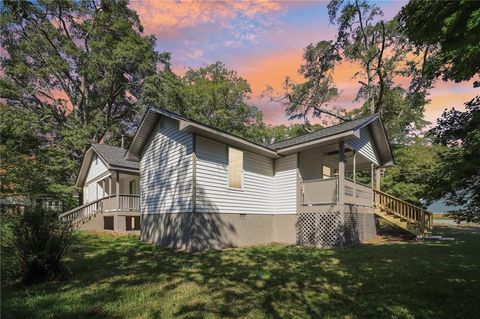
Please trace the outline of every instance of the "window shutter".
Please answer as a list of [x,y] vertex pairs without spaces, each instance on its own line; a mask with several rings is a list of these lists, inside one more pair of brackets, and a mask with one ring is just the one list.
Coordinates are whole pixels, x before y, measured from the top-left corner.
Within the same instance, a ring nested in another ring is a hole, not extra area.
[[239,150],[228,147],[228,157],[229,161],[228,172],[228,186],[231,188],[243,189],[243,152]]

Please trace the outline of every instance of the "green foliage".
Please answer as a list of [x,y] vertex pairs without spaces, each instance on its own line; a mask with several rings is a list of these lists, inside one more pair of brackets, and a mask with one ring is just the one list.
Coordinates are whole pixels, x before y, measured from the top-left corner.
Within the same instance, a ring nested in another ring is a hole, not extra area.
[[[1,111],[19,115],[17,119],[10,117],[2,127],[2,136],[6,127],[26,128],[32,125],[33,130],[17,129],[14,134],[6,134],[3,139],[6,145],[1,152],[8,155],[9,186],[32,193],[38,189],[67,196],[72,192],[71,186],[80,162],[80,158],[88,144],[106,139],[112,144],[118,143],[121,135],[129,135],[138,117],[139,108],[137,103],[144,78],[153,74],[161,63],[168,65],[168,55],[155,53],[155,38],[141,35],[142,27],[136,13],[128,7],[128,1],[123,0],[81,1],[42,0],[33,2],[8,0],[3,3],[0,25],[1,43],[7,54],[2,60],[3,74],[0,84],[0,96],[5,102]],[[11,146],[20,141],[29,141],[21,146]]]
[[439,156],[445,152],[446,148],[439,146],[434,146],[430,145],[424,140],[418,140],[413,145],[397,145],[393,147],[394,156],[396,165],[386,170],[382,183],[382,189],[386,192],[418,206],[423,206],[425,200],[431,200],[432,184],[437,178],[439,166]]
[[321,41],[315,44],[311,44],[306,47],[304,51],[303,57],[305,64],[301,65],[298,73],[303,77],[304,81],[300,83],[295,83],[288,76],[284,83],[285,96],[279,100],[285,108],[287,116],[291,119],[303,119],[308,125],[309,121],[308,117],[311,112],[313,117],[320,117],[323,113],[334,117],[336,114],[327,110],[333,100],[338,97],[338,90],[333,83],[332,73],[336,62],[340,60],[340,56],[336,47],[331,41]]
[[264,126],[262,112],[255,106],[248,103],[251,92],[251,88],[247,81],[239,76],[235,71],[227,69],[223,63],[219,62],[195,70],[190,68],[183,77],[179,77],[167,70],[147,78],[141,101],[141,105],[160,107],[182,114],[193,119],[230,133],[256,141],[262,141],[261,133]]
[[434,137],[436,142],[442,145],[449,146],[448,151],[441,156],[441,164],[439,170],[439,177],[435,184],[435,193],[432,195],[437,198],[446,197],[447,203],[464,207],[465,208],[453,214],[453,216],[457,221],[480,222],[480,103],[480,96],[478,96],[466,104],[466,111],[462,112],[454,109],[444,112],[441,118],[437,121],[437,125],[431,132]]
[[0,256],[1,284],[4,285],[13,282],[20,277],[20,266],[17,249],[15,249],[15,232],[14,234],[15,218],[19,216],[11,213],[0,211],[0,234],[1,238],[0,243]]
[[476,1],[461,0],[444,2],[438,1],[411,0],[408,4],[403,7],[399,15],[402,28],[410,40],[429,54],[424,72],[425,76],[434,78],[442,76],[444,80],[453,80],[457,82],[466,81],[479,74],[480,70],[479,58],[480,54],[480,3]]
[[18,257],[21,272],[22,280],[27,283],[34,283],[49,280],[56,280],[65,278],[67,274],[67,270],[64,264],[63,260],[68,249],[75,242],[76,238],[72,231],[72,227],[69,224],[61,223],[56,212],[40,209],[28,210],[14,218],[13,228],[15,252]]

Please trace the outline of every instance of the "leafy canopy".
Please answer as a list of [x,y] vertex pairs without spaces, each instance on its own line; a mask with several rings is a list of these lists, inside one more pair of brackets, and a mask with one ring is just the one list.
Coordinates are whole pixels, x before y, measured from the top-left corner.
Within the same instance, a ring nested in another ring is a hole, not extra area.
[[452,80],[456,82],[467,81],[480,73],[480,3],[476,1],[438,1],[412,0],[403,7],[399,15],[402,29],[411,41],[430,54],[424,72],[426,76],[435,78],[441,76],[445,80]]
[[142,105],[161,107],[184,115],[190,118],[234,134],[257,141],[262,141],[261,133],[264,127],[262,112],[255,106],[248,103],[251,92],[250,86],[246,80],[241,77],[234,71],[228,69],[221,61],[195,70],[190,68],[183,77],[177,76],[168,70],[159,73],[147,78],[145,82],[141,103]]
[[[121,0],[67,1],[54,0],[50,1],[42,0],[33,2],[6,0],[2,7],[2,19],[0,23],[1,43],[7,54],[2,60],[4,75],[0,81],[0,96],[5,102],[4,108],[19,116],[18,120],[9,117],[6,126],[20,125],[25,127],[32,123],[35,132],[18,132],[13,138],[20,140],[32,139],[37,145],[25,144],[22,150],[11,146],[8,140],[2,151],[12,160],[6,174],[12,173],[9,184],[14,183],[18,172],[27,172],[34,161],[12,162],[16,158],[34,158],[36,162],[46,155],[50,160],[52,166],[64,166],[65,174],[45,174],[49,185],[64,185],[55,190],[47,186],[46,191],[65,191],[73,182],[73,176],[77,171],[80,157],[88,144],[106,139],[113,144],[120,140],[120,136],[129,134],[137,121],[139,108],[136,103],[139,97],[144,78],[155,73],[159,65],[168,63],[168,55],[155,53],[155,38],[141,35],[142,27],[136,13],[128,7],[128,1]],[[36,192],[35,187],[29,187],[25,185],[25,191]],[[38,161],[40,169],[50,165]]]

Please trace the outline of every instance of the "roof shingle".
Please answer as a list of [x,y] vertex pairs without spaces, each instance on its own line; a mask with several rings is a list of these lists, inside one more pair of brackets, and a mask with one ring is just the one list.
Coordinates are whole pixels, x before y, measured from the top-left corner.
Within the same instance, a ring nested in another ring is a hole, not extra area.
[[369,116],[364,117],[354,120],[342,123],[321,129],[317,131],[306,134],[275,143],[267,145],[270,149],[276,150],[300,144],[318,139],[323,138],[356,129],[365,125],[378,118],[378,114],[374,114]]
[[126,160],[125,157],[126,149],[119,147],[103,144],[93,144],[92,147],[108,164],[112,166],[133,169],[139,169],[139,163],[134,161]]

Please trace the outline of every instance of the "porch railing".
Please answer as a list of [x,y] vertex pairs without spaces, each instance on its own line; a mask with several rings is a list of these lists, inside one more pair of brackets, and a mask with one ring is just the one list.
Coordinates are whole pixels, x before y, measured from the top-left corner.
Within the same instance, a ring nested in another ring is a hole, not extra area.
[[121,194],[119,196],[115,195],[104,197],[77,207],[64,213],[59,216],[60,220],[73,223],[74,224],[79,223],[98,213],[119,211],[126,212],[135,212],[140,211],[140,204],[139,195]]
[[302,192],[302,204],[307,205],[316,205],[336,203],[338,200],[338,178],[329,178],[327,179],[322,179],[306,180],[301,182]]
[[367,206],[371,207],[373,204],[373,191],[371,187],[362,184],[351,180],[346,178],[345,181],[345,203],[354,204],[363,206]]
[[[301,182],[302,196],[302,205],[317,205],[337,203],[338,201],[338,196],[339,188],[338,178],[334,178],[307,180]],[[344,195],[345,194],[344,199],[345,203],[371,207],[373,204],[373,190],[367,186],[359,183],[355,183],[349,179],[345,179]]]
[[404,201],[386,193],[382,192],[378,190],[374,190],[374,203],[375,207],[381,210],[405,220],[410,224],[417,225],[422,233],[425,230],[429,230],[433,228],[433,214],[420,207],[414,205]]

